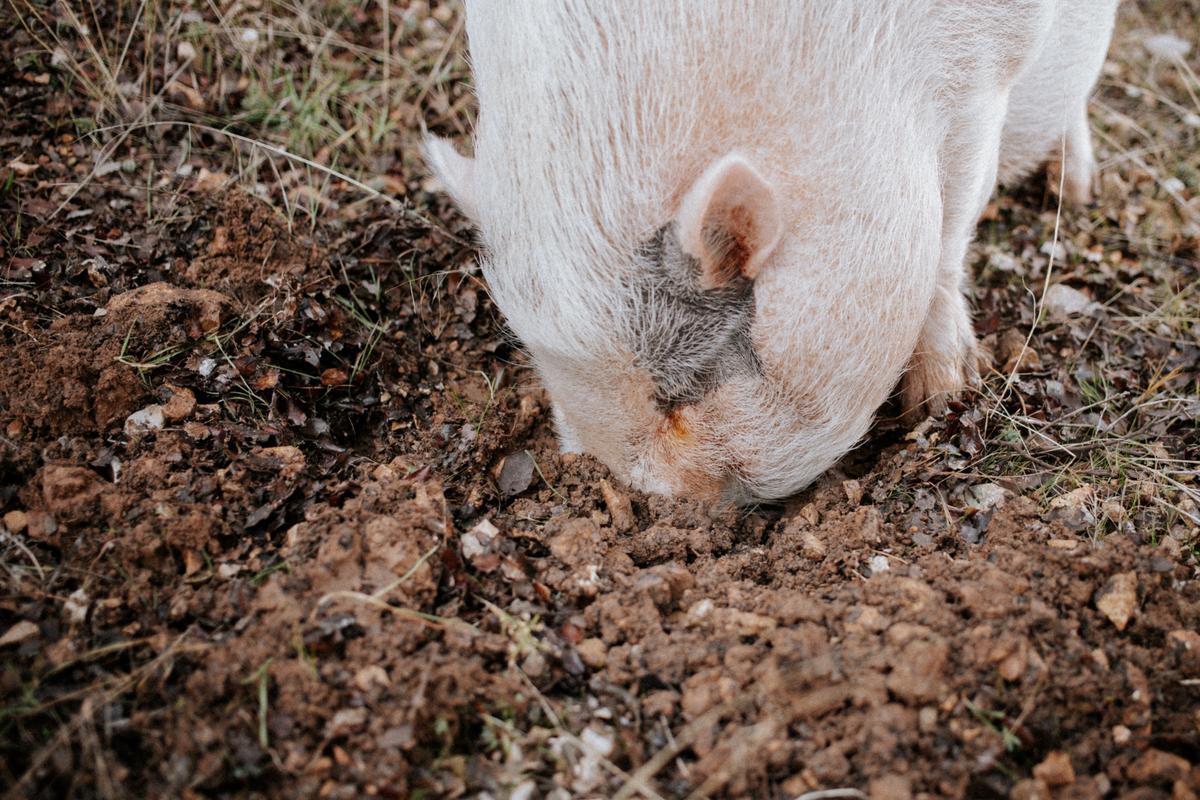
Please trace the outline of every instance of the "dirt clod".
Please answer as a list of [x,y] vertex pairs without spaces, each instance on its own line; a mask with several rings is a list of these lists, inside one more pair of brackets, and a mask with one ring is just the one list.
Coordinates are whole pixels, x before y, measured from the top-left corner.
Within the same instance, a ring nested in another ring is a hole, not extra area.
[[1075,773],[1068,755],[1061,751],[1051,751],[1046,758],[1033,769],[1033,774],[1035,778],[1042,781],[1048,786],[1052,787],[1065,786],[1071,784],[1075,781]]
[[1124,572],[1111,577],[1098,592],[1095,601],[1097,607],[1119,631],[1123,631],[1137,610],[1138,604],[1137,594],[1138,582],[1136,574],[1131,572]]

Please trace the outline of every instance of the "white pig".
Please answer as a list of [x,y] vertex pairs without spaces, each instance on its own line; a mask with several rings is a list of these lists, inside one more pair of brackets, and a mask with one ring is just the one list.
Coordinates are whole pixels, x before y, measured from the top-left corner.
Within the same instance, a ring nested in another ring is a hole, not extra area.
[[975,224],[997,181],[1017,180],[1048,160],[1060,165],[1067,199],[1087,202],[1095,171],[1085,106],[1111,37],[1116,0],[467,0],[467,33],[480,110],[472,160],[435,137],[425,144],[431,169],[482,234],[484,272],[494,300],[532,356],[552,400],[561,446],[594,454],[621,479],[651,492],[751,499],[784,497],[808,485],[866,434],[876,411],[899,383],[906,408],[940,410],[946,399],[977,378],[977,347],[964,294],[964,259]]

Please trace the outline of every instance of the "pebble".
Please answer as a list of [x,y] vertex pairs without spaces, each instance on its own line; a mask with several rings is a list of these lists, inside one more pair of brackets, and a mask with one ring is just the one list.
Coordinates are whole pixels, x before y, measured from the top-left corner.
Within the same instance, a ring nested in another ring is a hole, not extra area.
[[1091,299],[1084,293],[1078,289],[1060,283],[1050,286],[1047,290],[1043,300],[1045,309],[1051,318],[1061,319],[1086,313],[1094,305]]
[[1043,781],[1050,787],[1065,786],[1075,782],[1076,777],[1069,756],[1061,751],[1051,751],[1043,761],[1034,767],[1033,772],[1034,777]]
[[816,561],[823,560],[827,554],[826,545],[818,535],[811,531],[806,531],[800,535],[800,548],[801,554],[807,559]]
[[576,647],[577,652],[584,663],[589,667],[593,669],[598,669],[603,668],[606,662],[607,652],[607,647],[602,640],[595,638],[588,638],[580,642]]
[[332,737],[338,737],[355,731],[365,724],[367,716],[367,711],[364,707],[342,709],[336,712],[329,724],[327,736]]
[[3,522],[5,527],[10,533],[17,534],[22,532],[28,527],[28,516],[26,512],[22,510],[12,510],[3,515]]
[[193,392],[189,389],[168,384],[164,388],[170,393],[170,397],[162,406],[162,413],[166,420],[173,423],[181,422],[191,416],[196,406],[196,400]]
[[156,404],[152,404],[129,415],[124,424],[124,431],[127,436],[132,436],[162,429],[165,423],[165,418],[163,406]]
[[1190,52],[1191,44],[1186,40],[1171,32],[1167,32],[1149,36],[1142,42],[1147,50],[1153,57],[1166,59],[1183,58]]
[[90,605],[90,599],[87,593],[81,588],[73,592],[64,603],[63,607],[70,622],[75,624],[82,623],[86,618]]
[[601,756],[606,757],[612,753],[615,744],[614,739],[610,736],[595,730],[594,728],[588,727],[583,730],[580,736],[581,740],[587,748]]
[[390,685],[390,680],[386,671],[380,665],[369,665],[357,671],[353,680],[355,685],[360,691],[367,692],[376,686],[381,687],[386,687]]
[[531,678],[535,678],[539,677],[545,673],[547,664],[544,656],[539,650],[533,650],[526,655],[521,664],[521,668],[526,675]]
[[38,635],[40,630],[35,623],[23,620],[16,623],[7,630],[0,638],[0,647],[22,643]]
[[505,457],[501,463],[497,480],[497,486],[504,497],[512,497],[525,491],[531,485],[534,471],[534,458],[526,451],[522,450]]
[[468,560],[472,560],[487,552],[493,542],[500,532],[492,522],[485,518],[479,522],[469,531],[460,537],[460,542],[463,554]]
[[1138,583],[1136,574],[1132,572],[1124,572],[1112,576],[1099,591],[1095,601],[1097,609],[1120,631],[1124,631],[1137,609],[1137,593]]
[[1050,503],[1050,516],[1072,530],[1081,530],[1092,527],[1096,521],[1090,507],[1094,498],[1094,489],[1089,483],[1059,497],[1054,498]]
[[984,512],[1003,505],[1011,493],[1007,490],[995,483],[984,483],[973,486],[969,491],[969,507],[974,509],[978,512]]

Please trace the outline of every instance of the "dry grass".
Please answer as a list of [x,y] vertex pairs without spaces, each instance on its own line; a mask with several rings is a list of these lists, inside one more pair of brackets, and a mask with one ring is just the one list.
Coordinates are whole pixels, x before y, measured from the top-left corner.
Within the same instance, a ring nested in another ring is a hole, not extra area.
[[[28,57],[59,72],[72,93],[84,100],[90,113],[76,118],[77,131],[95,146],[92,168],[72,187],[64,187],[64,205],[85,183],[109,172],[122,150],[143,150],[135,157],[157,161],[161,177],[148,191],[169,194],[180,179],[193,177],[188,163],[199,158],[213,165],[198,179],[208,187],[230,179],[277,205],[290,221],[305,219],[310,229],[357,195],[374,201],[408,193],[402,174],[416,163],[416,142],[422,124],[449,133],[461,133],[470,126],[470,96],[460,89],[466,66],[458,56],[462,27],[456,4],[390,3],[265,2],[221,8],[213,2],[123,1],[108,13],[88,0],[60,0],[47,11],[26,0],[6,0],[41,49]],[[368,47],[356,32],[368,22],[380,29]]]

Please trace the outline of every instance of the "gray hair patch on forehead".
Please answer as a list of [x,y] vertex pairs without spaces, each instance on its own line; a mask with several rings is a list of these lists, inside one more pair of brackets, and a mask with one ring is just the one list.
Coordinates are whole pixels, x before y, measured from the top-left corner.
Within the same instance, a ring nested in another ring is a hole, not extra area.
[[669,408],[698,402],[734,375],[762,372],[750,336],[754,313],[753,281],[738,276],[722,287],[711,289],[702,288],[699,261],[683,252],[673,223],[660,228],[640,249],[631,287],[626,335],[634,353],[637,366],[646,371],[653,382],[659,407]]

